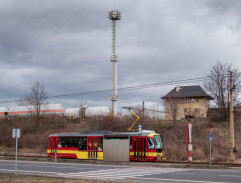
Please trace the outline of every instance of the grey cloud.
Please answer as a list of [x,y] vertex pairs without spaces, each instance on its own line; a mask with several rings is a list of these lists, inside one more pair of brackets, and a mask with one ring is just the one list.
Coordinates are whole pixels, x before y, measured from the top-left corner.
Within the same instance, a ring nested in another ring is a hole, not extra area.
[[[20,2],[8,0],[0,2],[0,20],[2,24],[0,28],[0,59],[1,67],[0,72],[6,79],[0,79],[0,83],[2,87],[0,100],[19,98],[27,94],[33,82],[37,79],[44,84],[49,95],[55,95],[110,89],[112,88],[112,66],[110,61],[111,49],[111,22],[108,18],[108,10],[117,9],[122,13],[122,19],[117,22],[117,53],[119,57],[118,68],[118,86],[121,87],[148,84],[204,76],[218,60],[231,62],[240,68],[240,16],[240,1],[202,1],[180,0],[170,1],[158,0],[150,1],[146,0],[120,1],[99,0],[82,1],[68,0],[38,1],[24,0]],[[152,102],[159,102],[161,96],[173,88],[174,86],[119,92],[119,104],[144,100]],[[100,95],[91,95],[86,97],[91,105],[110,104],[111,92]],[[70,107],[79,103],[80,96],[62,99],[52,99],[51,102],[62,103]]]

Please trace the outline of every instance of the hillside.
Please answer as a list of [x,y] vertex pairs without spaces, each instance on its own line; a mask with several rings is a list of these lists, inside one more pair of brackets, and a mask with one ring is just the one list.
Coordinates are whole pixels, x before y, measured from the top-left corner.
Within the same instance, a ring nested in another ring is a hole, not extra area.
[[[122,118],[119,118],[114,121],[111,117],[107,117],[101,120],[91,119],[80,123],[78,119],[70,120],[62,116],[48,116],[40,119],[40,124],[38,129],[35,128],[34,117],[23,117],[4,119],[0,119],[0,152],[15,152],[15,139],[12,138],[12,128],[21,128],[21,137],[19,141],[19,152],[27,152],[46,153],[46,149],[48,141],[49,134],[63,132],[73,132],[89,130],[102,130],[125,131],[132,123],[134,121],[132,117],[126,116]],[[191,122],[193,125],[192,138],[193,150],[191,154],[193,161],[209,161],[209,134],[212,133],[214,140],[212,144],[212,153],[213,161],[219,162],[220,161],[229,161],[229,122],[211,119],[195,119]],[[154,121],[147,117],[142,117],[139,123],[143,126],[143,129],[154,130],[161,135],[165,147],[163,150],[164,155],[168,161],[186,161],[186,125],[185,121],[175,121],[177,122],[158,120]],[[236,153],[236,157],[241,163],[241,125],[240,114],[235,114],[235,139],[238,152]]]

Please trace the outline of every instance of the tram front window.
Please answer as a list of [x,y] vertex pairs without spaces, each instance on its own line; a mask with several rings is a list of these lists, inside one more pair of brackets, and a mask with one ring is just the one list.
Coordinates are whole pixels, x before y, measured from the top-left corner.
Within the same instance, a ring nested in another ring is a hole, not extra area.
[[154,139],[155,149],[162,149],[162,143],[161,139],[159,135],[154,135]]

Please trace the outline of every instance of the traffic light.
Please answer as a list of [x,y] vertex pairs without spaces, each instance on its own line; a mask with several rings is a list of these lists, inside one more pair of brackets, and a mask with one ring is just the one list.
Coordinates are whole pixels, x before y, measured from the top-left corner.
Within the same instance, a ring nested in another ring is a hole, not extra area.
[[187,118],[185,119],[192,119],[196,117],[194,116],[188,115],[184,116]]

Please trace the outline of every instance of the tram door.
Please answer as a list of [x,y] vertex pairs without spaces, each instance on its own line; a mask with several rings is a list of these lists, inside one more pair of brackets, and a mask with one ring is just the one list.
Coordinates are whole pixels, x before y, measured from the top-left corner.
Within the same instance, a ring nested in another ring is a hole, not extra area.
[[50,144],[51,152],[51,156],[55,156],[55,153],[57,153],[58,142],[58,138],[54,137],[53,137],[51,138],[50,139]]
[[97,159],[99,143],[99,137],[87,137],[88,151],[88,159]]
[[146,160],[147,144],[147,137],[132,137],[132,143],[134,154],[134,160]]

